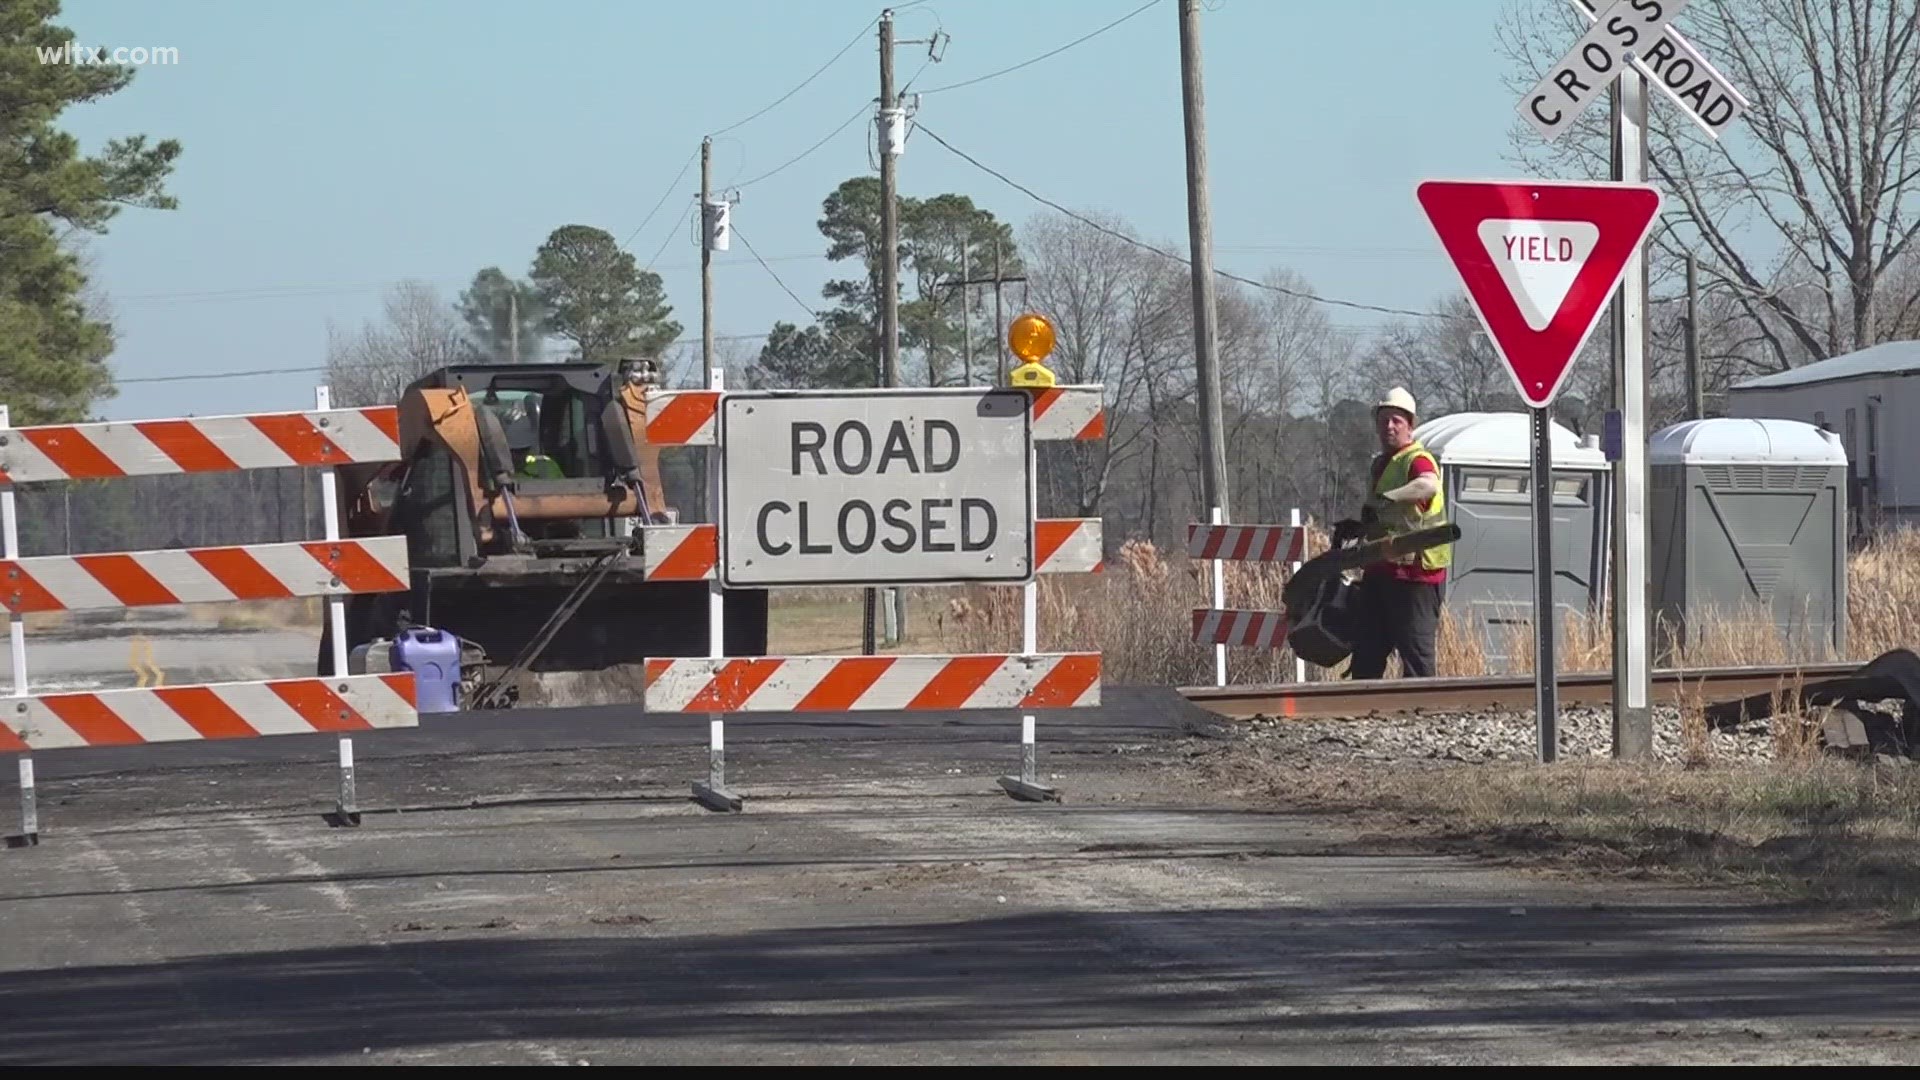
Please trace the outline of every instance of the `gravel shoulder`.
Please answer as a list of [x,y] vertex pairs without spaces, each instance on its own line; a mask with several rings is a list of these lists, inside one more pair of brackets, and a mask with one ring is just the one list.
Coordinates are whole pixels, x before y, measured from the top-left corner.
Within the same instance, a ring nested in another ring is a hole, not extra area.
[[1886,756],[1842,760],[1806,743],[1778,737],[1764,721],[1723,732],[1688,727],[1677,709],[1655,710],[1656,762],[1639,766],[1611,760],[1611,710],[1570,708],[1561,717],[1560,761],[1547,767],[1535,763],[1536,732],[1532,713],[1465,714],[1439,713],[1340,720],[1256,720],[1241,725],[1230,745],[1197,752],[1189,766],[1230,797],[1280,810],[1341,818],[1369,829],[1382,850],[1409,850],[1425,844],[1518,865],[1572,872],[1748,888],[1777,901],[1851,913],[1879,925],[1920,924],[1920,771],[1910,759]]

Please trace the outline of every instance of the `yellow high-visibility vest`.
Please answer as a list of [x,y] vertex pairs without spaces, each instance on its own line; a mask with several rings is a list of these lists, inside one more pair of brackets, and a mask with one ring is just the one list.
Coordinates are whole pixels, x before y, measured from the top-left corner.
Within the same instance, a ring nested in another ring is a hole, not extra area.
[[[1417,503],[1388,502],[1381,512],[1381,523],[1391,536],[1446,524],[1444,493],[1442,489],[1434,495],[1424,514]],[[1373,494],[1379,497],[1410,482],[1412,462],[1423,457],[1433,466],[1436,482],[1441,478],[1438,462],[1418,441],[1414,441],[1390,458],[1373,488]],[[1417,564],[1425,571],[1444,569],[1451,564],[1451,544],[1444,544],[1391,561],[1410,566]]]

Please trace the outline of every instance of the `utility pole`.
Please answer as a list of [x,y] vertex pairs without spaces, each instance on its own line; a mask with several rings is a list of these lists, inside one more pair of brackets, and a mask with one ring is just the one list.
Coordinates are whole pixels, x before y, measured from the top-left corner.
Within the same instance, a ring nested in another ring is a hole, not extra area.
[[[882,192],[881,219],[881,263],[882,353],[878,381],[887,388],[899,385],[898,338],[898,221],[896,164],[894,160],[895,126],[900,114],[894,86],[894,37],[893,12],[889,8],[881,13],[879,28],[880,77],[878,143]],[[896,589],[888,589],[888,621],[897,632],[903,630],[904,598]],[[868,642],[873,638],[872,624],[875,614],[875,590],[867,589],[866,613]]]
[[510,283],[509,304],[510,330],[510,346],[511,362],[517,365],[519,361],[519,343],[517,301],[517,286]]
[[702,388],[711,386],[714,366],[714,334],[711,263],[712,249],[712,210],[710,185],[711,137],[704,137],[701,146],[701,183],[700,187],[701,243],[702,345],[703,376],[701,384]]
[[[993,284],[995,291],[995,337],[997,341],[997,376],[995,385],[1003,384],[1007,377],[1005,330],[1003,320],[1002,286],[1007,283],[1019,282],[1025,284],[1028,279],[1023,275],[1008,276],[1004,274],[1000,242],[996,240],[994,248],[994,273],[992,277],[973,278],[967,275],[970,268],[966,247],[962,249],[962,276],[960,280],[940,283],[939,288],[961,288],[964,296],[970,299],[971,286]],[[963,361],[968,385],[972,384],[972,357],[969,329],[963,333]],[[963,301],[963,327],[967,324],[969,302]]]
[[1704,390],[1701,366],[1698,308],[1697,259],[1691,251],[1687,256],[1686,271],[1687,304],[1685,345],[1687,382],[1690,408],[1689,419],[1705,419]]
[[899,384],[898,349],[898,225],[895,125],[903,122],[894,89],[894,36],[893,13],[889,8],[881,13],[879,29],[880,73],[879,155],[882,192],[881,218],[882,364],[882,386],[893,387]]
[[1001,245],[997,236],[994,243],[993,269],[995,288],[994,300],[995,304],[996,386],[1005,384],[1007,376],[1007,364],[1004,317],[1002,307],[1002,285],[1003,277]]
[[962,349],[964,385],[971,386],[973,377],[970,322],[971,312],[971,291],[967,283],[970,278],[970,243],[963,243],[961,247],[962,295],[961,317],[962,329]]
[[1220,377],[1216,361],[1216,309],[1212,261],[1199,23],[1199,0],[1179,0],[1181,63],[1185,125],[1195,343],[1202,436],[1202,500],[1206,507],[1219,507],[1224,521],[1232,521],[1225,481],[1226,472]]

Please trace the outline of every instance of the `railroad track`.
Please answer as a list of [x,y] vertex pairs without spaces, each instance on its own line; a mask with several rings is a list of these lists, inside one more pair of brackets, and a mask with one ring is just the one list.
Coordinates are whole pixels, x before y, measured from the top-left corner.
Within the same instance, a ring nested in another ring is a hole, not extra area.
[[[1323,718],[1413,712],[1528,711],[1535,704],[1535,684],[1532,675],[1364,681],[1335,680],[1305,683],[1181,688],[1179,693],[1194,704],[1228,718],[1244,719],[1256,717]],[[1796,685],[1853,674],[1862,666],[1861,661],[1720,668],[1661,670],[1653,672],[1654,704],[1707,703],[1793,689]],[[1611,705],[1612,696],[1611,672],[1562,673],[1557,680],[1560,705]]]

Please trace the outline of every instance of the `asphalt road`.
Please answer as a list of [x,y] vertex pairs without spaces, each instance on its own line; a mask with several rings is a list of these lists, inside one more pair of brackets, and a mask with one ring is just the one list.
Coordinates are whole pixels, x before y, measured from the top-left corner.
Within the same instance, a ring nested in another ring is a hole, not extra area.
[[1862,932],[1732,895],[1522,873],[1360,835],[1342,822],[1260,812],[1195,783],[1187,755],[1232,735],[1164,694],[1111,691],[1106,709],[1041,716],[1042,772],[1066,794],[1064,804],[1016,804],[992,780],[1018,764],[1017,716],[739,718],[729,725],[729,773],[749,801],[741,815],[714,815],[688,802],[688,783],[704,773],[706,722],[603,709],[428,718],[422,728],[357,737],[362,826],[327,828],[333,741],[301,738],[39,755],[44,843],[0,853],[0,1064],[1333,1063],[1911,1063],[1920,1059],[1912,1017],[1920,958],[1905,936]]

